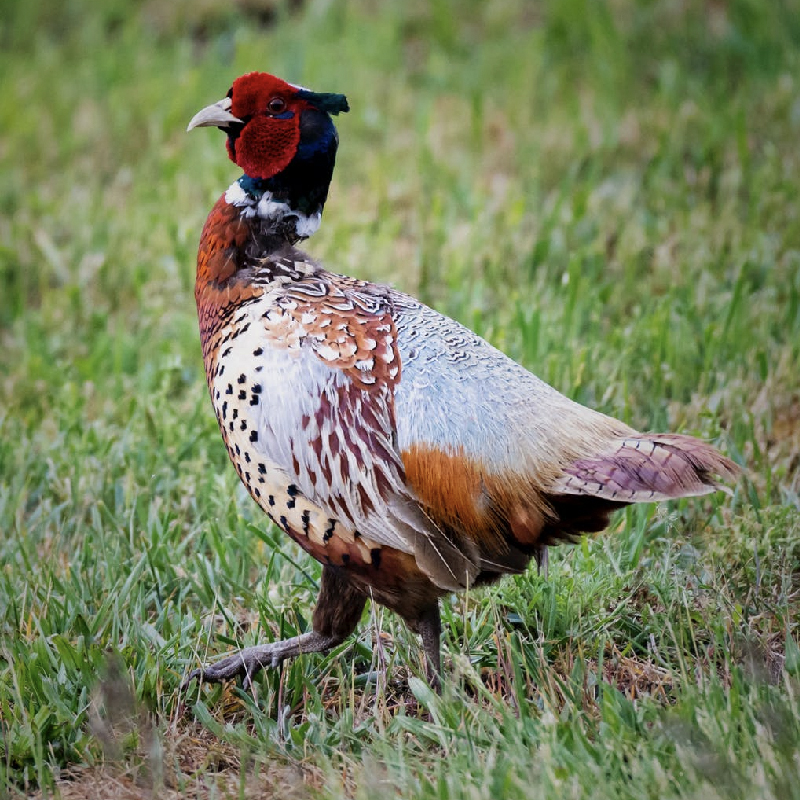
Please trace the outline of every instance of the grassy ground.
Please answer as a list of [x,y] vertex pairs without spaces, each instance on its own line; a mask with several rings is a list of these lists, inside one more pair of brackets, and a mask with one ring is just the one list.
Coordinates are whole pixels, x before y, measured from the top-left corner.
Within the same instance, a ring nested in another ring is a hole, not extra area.
[[[800,522],[800,207],[797,201],[800,152],[800,6],[795,0],[491,2],[310,2],[266,13],[260,3],[8,0],[0,31],[0,794],[75,797],[291,797],[792,798],[800,798]],[[548,580],[535,573],[444,603],[447,684],[442,699],[422,684],[418,643],[393,616],[372,607],[357,638],[326,657],[305,657],[262,677],[255,699],[232,687],[180,697],[180,678],[204,656],[307,628],[320,569],[270,526],[245,495],[223,449],[204,386],[192,294],[194,251],[206,212],[236,174],[215,131],[183,132],[194,111],[222,96],[236,74],[264,68],[320,90],[347,92],[353,111],[339,120],[342,147],[324,225],[308,249],[340,271],[396,284],[465,322],[567,394],[646,429],[680,430],[709,438],[748,468],[734,495],[628,510],[606,536],[552,553]]]

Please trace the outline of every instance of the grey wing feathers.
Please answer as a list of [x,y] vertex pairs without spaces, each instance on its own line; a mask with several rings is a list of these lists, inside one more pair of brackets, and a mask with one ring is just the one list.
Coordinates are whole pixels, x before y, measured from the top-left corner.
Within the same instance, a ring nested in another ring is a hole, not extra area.
[[468,456],[478,458],[490,474],[522,474],[544,494],[586,495],[621,502],[653,501],[709,493],[722,488],[715,478],[732,478],[739,469],[709,445],[692,437],[673,434],[641,434],[618,420],[571,401],[463,326],[406,296],[395,294],[396,320],[403,367],[403,380],[396,392],[398,431],[401,451],[419,442],[450,450],[458,448]]

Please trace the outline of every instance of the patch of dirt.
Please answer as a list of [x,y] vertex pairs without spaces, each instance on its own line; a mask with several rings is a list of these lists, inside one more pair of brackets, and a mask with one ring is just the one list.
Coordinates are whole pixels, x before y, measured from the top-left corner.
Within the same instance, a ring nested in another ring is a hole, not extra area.
[[[630,700],[634,700],[645,694],[665,704],[670,703],[673,686],[673,677],[670,671],[656,665],[651,661],[635,657],[621,656],[616,656],[603,662],[603,677],[606,682],[614,686]],[[596,669],[597,665],[589,661],[590,665]]]
[[[223,743],[198,723],[192,721],[180,724],[171,733],[167,732],[160,747],[151,748],[150,754],[139,750],[120,761],[108,761],[100,765],[75,767],[63,772],[55,787],[55,797],[61,800],[166,800],[218,798],[245,798],[252,800],[279,798],[289,800],[307,796],[311,789],[318,789],[322,786],[321,776],[312,770],[301,769],[276,760],[271,762],[255,761],[251,764],[242,764],[240,754],[234,748]],[[43,793],[34,796],[43,799]]]
[[[658,666],[650,659],[634,656],[622,655],[614,645],[609,645],[602,663],[602,677],[604,682],[615,687],[623,694],[632,701],[645,695],[666,705],[671,703],[675,676],[668,670]],[[585,660],[587,680],[589,675],[596,675],[599,667],[597,659],[589,658]],[[585,690],[594,703],[594,688],[587,683]],[[568,680],[573,668],[570,663],[569,670],[564,672],[564,681]],[[558,665],[553,666],[560,672]]]

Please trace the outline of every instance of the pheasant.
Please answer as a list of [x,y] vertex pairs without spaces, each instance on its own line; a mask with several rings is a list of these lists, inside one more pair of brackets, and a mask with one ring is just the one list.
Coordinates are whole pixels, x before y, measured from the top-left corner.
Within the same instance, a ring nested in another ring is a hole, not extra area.
[[622,422],[571,401],[465,327],[396,289],[330,272],[294,245],[317,231],[333,173],[338,137],[331,116],[350,110],[344,95],[314,92],[255,71],[237,78],[223,100],[200,110],[187,127],[216,126],[226,134],[228,155],[244,172],[216,202],[203,228],[198,255],[195,291],[206,376],[219,427],[236,471],[255,501],[278,527],[324,566],[311,631],[287,640],[249,647],[191,673],[185,681],[221,682],[239,675],[247,687],[260,669],[302,653],[323,652],[339,644],[355,630],[368,598],[396,612],[422,639],[429,683],[440,688],[440,597],[523,571],[533,557],[542,565],[548,546],[606,528],[611,512],[627,504],[706,494],[721,488],[717,480],[734,477],[737,466],[704,442],[685,435],[640,433]]

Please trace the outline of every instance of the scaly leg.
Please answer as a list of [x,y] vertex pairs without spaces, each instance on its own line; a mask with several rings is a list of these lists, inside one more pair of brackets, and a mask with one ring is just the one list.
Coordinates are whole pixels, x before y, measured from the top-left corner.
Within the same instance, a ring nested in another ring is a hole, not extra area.
[[239,675],[243,676],[243,688],[248,689],[258,671],[265,667],[277,667],[284,659],[306,653],[324,652],[338,645],[354,631],[360,619],[366,600],[366,595],[349,581],[343,572],[326,565],[322,573],[321,588],[313,616],[312,631],[286,640],[246,648],[210,665],[192,671],[182,684],[181,690],[185,690],[193,679],[197,679],[202,682],[219,683]]
[[421,636],[423,647],[426,657],[426,675],[431,688],[438,693],[441,693],[441,664],[440,641],[442,629],[438,602],[424,610],[412,627]]

